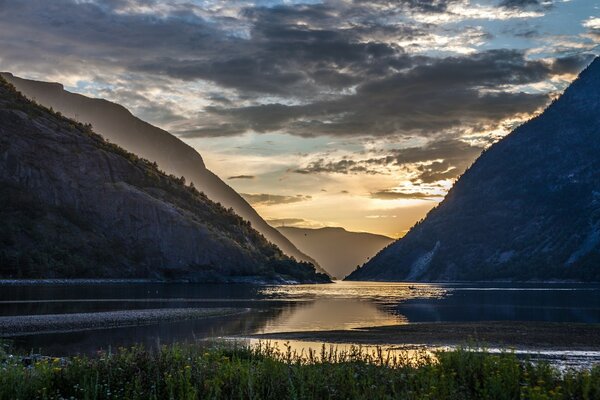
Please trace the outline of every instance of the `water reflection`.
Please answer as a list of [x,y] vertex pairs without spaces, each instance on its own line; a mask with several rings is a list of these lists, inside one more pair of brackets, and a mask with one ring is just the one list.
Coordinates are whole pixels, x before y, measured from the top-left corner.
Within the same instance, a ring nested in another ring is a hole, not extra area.
[[316,298],[310,303],[297,305],[287,308],[276,318],[267,321],[256,333],[272,333],[329,330],[345,330],[371,326],[386,326],[406,323],[406,318],[400,315],[391,314],[380,308],[373,302],[350,299],[332,298]]
[[[457,346],[420,346],[410,345],[406,346],[390,345],[383,345],[375,346],[346,343],[326,343],[314,341],[296,340],[271,340],[267,341],[253,338],[243,339],[236,338],[230,340],[252,346],[268,346],[275,349],[281,354],[297,355],[306,362],[318,362],[324,360],[332,362],[352,360],[354,358],[366,359],[373,363],[392,366],[397,365],[417,365],[435,360],[437,352],[455,350]],[[543,362],[547,363],[562,371],[573,369],[587,369],[594,365],[600,364],[600,351],[558,350],[540,350],[512,349],[511,352],[521,359],[530,361],[534,363]],[[505,353],[507,349],[493,348],[473,348],[469,351],[484,351],[494,354]]]
[[190,340],[219,336],[241,336],[259,333],[330,330],[342,330],[420,322],[496,321],[501,320],[600,323],[600,287],[596,285],[549,284],[545,285],[475,284],[435,284],[356,282],[338,282],[334,284],[284,286],[174,284],[137,284],[0,286],[0,336],[2,318],[21,315],[55,314],[160,308],[203,307],[250,308],[251,312],[225,318],[212,318],[203,320],[166,323],[135,327],[102,329],[92,331],[19,336],[16,340],[24,349],[48,348],[55,352],[71,353],[93,351],[97,349],[138,343],[151,344]]
[[398,283],[376,282],[354,282],[338,281],[333,284],[302,285],[284,286],[277,286],[265,287],[259,292],[267,298],[292,299],[314,299],[318,298],[363,300],[381,303],[398,302],[416,298],[442,298],[447,294],[447,290],[443,287],[438,285],[418,283]]

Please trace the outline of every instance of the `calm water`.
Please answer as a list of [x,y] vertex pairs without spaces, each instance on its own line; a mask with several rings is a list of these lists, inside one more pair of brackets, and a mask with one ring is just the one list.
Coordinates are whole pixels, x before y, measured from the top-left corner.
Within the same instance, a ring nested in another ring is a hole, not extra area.
[[271,286],[181,284],[121,284],[14,286],[0,286],[0,317],[42,314],[57,314],[142,309],[194,307],[232,307],[249,308],[248,312],[234,316],[134,327],[105,329],[77,332],[30,335],[12,338],[19,347],[30,349],[42,348],[45,353],[69,354],[138,343],[149,345],[214,337],[241,337],[255,333],[348,329],[420,322],[509,320],[600,323],[600,285],[547,284],[543,285],[457,284],[447,285],[392,283],[339,282],[325,285]]

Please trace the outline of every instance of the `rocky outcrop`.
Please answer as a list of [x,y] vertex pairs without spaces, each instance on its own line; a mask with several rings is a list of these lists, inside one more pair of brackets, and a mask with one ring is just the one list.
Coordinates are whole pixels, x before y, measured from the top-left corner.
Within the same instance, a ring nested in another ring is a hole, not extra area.
[[193,187],[186,186],[183,180],[162,173],[156,165],[105,141],[90,128],[35,104],[26,99],[0,77],[0,184],[2,188],[0,218],[0,276],[4,278],[97,277],[119,277],[198,280],[234,280],[241,277],[255,276],[270,280],[318,281],[328,279],[316,273],[312,264],[294,262],[233,212],[213,202]]
[[356,280],[556,280],[600,281],[600,59],[596,59],[544,113],[519,127],[509,135],[488,149],[457,182],[440,205],[429,213],[423,222],[416,224],[405,237],[386,248],[347,279]]

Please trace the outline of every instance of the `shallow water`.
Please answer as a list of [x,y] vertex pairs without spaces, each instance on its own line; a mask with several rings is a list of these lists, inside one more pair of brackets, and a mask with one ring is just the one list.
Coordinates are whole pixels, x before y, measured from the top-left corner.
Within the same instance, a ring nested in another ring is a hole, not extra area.
[[[229,340],[252,346],[268,346],[277,350],[283,354],[289,351],[293,355],[297,355],[308,362],[313,361],[347,359],[349,355],[359,352],[376,363],[391,365],[395,364],[395,360],[417,364],[422,361],[435,358],[437,352],[454,350],[457,346],[422,346],[408,345],[404,346],[392,345],[359,345],[351,343],[325,343],[316,341],[300,340],[268,340],[252,338],[226,338]],[[482,350],[494,354],[512,352],[520,359],[535,362],[545,362],[561,370],[589,368],[593,365],[600,364],[600,351],[556,350],[535,350],[487,348],[483,349],[473,348],[469,351],[478,351]]]
[[333,284],[280,286],[177,284],[136,284],[20,285],[0,286],[0,319],[4,316],[165,308],[198,307],[237,307],[250,308],[250,312],[234,316],[209,318],[205,320],[164,323],[145,326],[89,330],[81,332],[49,333],[13,337],[17,346],[27,349],[42,349],[45,353],[68,354],[142,343],[149,345],[196,340],[211,337],[244,337],[250,334],[321,330],[341,330],[419,322],[496,321],[531,321],[600,323],[600,285],[554,284],[447,284],[338,282]]

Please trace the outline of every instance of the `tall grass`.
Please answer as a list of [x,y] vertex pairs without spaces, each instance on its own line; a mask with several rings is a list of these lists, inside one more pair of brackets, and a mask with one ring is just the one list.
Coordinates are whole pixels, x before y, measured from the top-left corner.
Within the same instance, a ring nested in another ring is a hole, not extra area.
[[437,353],[434,358],[424,352],[417,357],[389,356],[382,350],[367,354],[357,347],[347,351],[323,348],[320,353],[311,352],[300,354],[263,344],[254,348],[217,346],[209,349],[191,345],[172,345],[153,351],[139,347],[119,350],[113,353],[102,352],[92,357],[75,357],[67,359],[43,359],[26,366],[20,358],[0,354],[0,400],[63,399],[336,399],[600,399],[600,366],[584,371],[570,371],[562,373],[546,364],[522,362],[512,353],[490,354],[462,349]]

